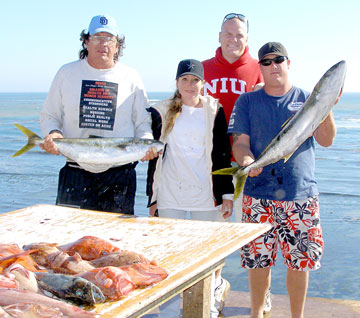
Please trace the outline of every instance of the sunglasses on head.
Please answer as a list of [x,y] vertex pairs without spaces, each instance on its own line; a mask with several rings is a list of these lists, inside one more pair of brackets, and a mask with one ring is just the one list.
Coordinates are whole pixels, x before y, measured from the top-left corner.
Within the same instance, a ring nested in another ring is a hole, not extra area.
[[259,60],[259,64],[263,65],[264,66],[270,66],[272,63],[273,62],[277,64],[279,64],[283,63],[286,59],[287,61],[287,57],[283,56],[278,56],[272,59],[264,59],[260,61]]
[[242,14],[234,13],[230,13],[226,15],[223,20],[222,24],[224,24],[227,20],[231,20],[232,19],[237,18],[243,22],[247,24],[247,33],[249,30],[249,23],[247,17],[246,17]]

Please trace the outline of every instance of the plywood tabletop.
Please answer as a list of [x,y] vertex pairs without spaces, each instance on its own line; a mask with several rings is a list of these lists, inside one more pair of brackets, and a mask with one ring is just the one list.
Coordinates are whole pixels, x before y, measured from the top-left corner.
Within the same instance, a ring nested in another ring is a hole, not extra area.
[[0,235],[0,243],[16,243],[21,247],[26,244],[37,242],[45,242],[63,244],[74,241],[85,235],[97,236],[109,241],[120,248],[133,251],[142,254],[148,258],[158,260],[160,266],[167,270],[169,274],[167,279],[153,286],[143,289],[137,289],[120,301],[98,305],[95,310],[104,317],[129,317],[140,308],[150,304],[174,291],[183,283],[190,280],[200,273],[214,266],[241,247],[269,229],[268,225],[183,220],[148,217],[130,217],[121,214],[101,212],[49,205],[37,205],[0,215],[1,230]]

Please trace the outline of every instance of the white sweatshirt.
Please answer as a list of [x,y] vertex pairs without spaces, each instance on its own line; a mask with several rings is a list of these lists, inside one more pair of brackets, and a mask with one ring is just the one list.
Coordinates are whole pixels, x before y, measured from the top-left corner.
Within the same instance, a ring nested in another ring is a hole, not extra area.
[[57,73],[53,81],[40,115],[40,122],[43,135],[47,136],[52,129],[60,130],[65,138],[86,138],[92,135],[104,137],[129,137],[152,138],[151,125],[151,118],[146,109],[148,105],[148,99],[141,79],[137,72],[131,68],[117,62],[113,68],[107,69],[95,69],[88,64],[87,60],[83,59],[62,66]]

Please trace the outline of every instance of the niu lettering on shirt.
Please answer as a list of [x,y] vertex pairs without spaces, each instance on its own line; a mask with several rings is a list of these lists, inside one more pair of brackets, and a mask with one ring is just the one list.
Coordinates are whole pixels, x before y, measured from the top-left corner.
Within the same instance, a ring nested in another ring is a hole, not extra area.
[[208,95],[209,94],[211,95],[219,93],[227,93],[232,92],[230,93],[241,95],[239,94],[245,93],[246,83],[245,81],[235,78],[228,78],[224,77],[222,78],[218,78],[212,79],[210,83],[206,82],[204,86],[204,95]]

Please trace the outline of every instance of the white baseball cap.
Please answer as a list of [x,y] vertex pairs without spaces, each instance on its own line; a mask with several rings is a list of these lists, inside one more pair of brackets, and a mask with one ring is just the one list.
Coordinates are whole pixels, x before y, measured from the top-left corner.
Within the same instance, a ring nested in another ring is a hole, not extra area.
[[98,15],[93,17],[91,21],[88,29],[89,33],[89,35],[93,35],[100,32],[106,32],[116,36],[118,35],[118,28],[116,20],[112,17],[108,15]]

